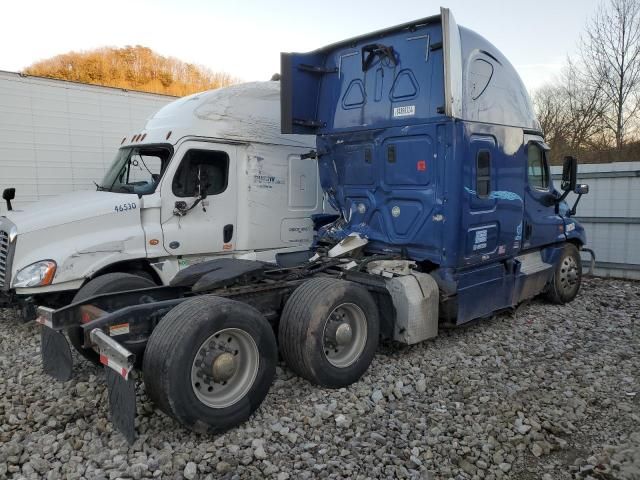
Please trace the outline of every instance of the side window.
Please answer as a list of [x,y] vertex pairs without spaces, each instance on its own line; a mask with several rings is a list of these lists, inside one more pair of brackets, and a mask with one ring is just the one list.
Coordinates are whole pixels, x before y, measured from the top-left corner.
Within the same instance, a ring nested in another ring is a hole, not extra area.
[[159,180],[161,172],[162,162],[161,158],[153,155],[147,155],[142,152],[134,152],[131,158],[129,173],[128,183],[132,184],[141,183],[153,183]]
[[476,188],[477,196],[481,198],[487,198],[491,191],[491,167],[490,152],[486,150],[480,150],[477,155],[476,162]]
[[225,191],[228,183],[229,163],[229,158],[227,153],[221,151],[199,150],[189,150],[185,155],[173,179],[172,186],[173,193],[179,197],[196,197],[198,178],[198,173],[200,170],[201,176],[208,184],[207,195],[216,195]]
[[528,147],[528,182],[531,187],[538,189],[546,190],[549,186],[548,171],[544,151],[537,145],[531,142]]

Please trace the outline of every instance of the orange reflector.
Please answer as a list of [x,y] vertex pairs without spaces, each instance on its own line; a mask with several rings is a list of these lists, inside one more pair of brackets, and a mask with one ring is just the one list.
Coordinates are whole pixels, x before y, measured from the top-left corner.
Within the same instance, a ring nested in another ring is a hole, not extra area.
[[149,242],[150,245],[154,246],[159,244],[159,240],[155,239],[151,239]]
[[52,261],[50,265],[48,268],[45,273],[41,282],[41,285],[50,285],[52,282],[56,272],[56,264]]

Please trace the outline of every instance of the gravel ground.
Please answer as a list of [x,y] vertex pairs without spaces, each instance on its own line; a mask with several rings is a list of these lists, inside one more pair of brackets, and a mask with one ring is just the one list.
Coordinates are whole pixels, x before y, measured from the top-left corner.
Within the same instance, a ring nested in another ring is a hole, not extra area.
[[152,407],[139,385],[138,440],[130,448],[109,424],[102,371],[78,360],[74,380],[60,385],[41,373],[38,326],[17,324],[9,310],[0,310],[0,478],[172,478],[267,477],[281,480],[303,478],[445,478],[526,479],[615,478],[640,479],[640,336],[637,325],[640,308],[640,283],[594,279],[585,281],[580,297],[568,306],[553,306],[536,299],[515,311],[464,328],[446,331],[433,341],[410,347],[383,345],[364,379],[349,388],[334,391],[317,388],[294,376],[282,365],[270,394],[250,421],[218,437],[205,437],[188,432]]

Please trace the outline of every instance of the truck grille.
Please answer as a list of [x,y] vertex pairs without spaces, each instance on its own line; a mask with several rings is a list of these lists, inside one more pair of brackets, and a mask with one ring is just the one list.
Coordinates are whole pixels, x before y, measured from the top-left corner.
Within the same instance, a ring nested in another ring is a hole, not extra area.
[[8,262],[9,252],[9,235],[6,231],[0,230],[0,288],[5,287],[5,279],[9,279],[8,278],[10,274]]

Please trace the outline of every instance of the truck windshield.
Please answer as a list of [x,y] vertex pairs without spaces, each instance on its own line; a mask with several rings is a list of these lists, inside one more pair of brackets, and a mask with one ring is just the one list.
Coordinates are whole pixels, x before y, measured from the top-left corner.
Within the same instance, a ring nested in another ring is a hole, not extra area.
[[102,181],[98,186],[98,190],[122,193],[133,193],[141,195],[153,193],[171,157],[172,151],[169,146],[151,146],[125,147],[120,149]]

